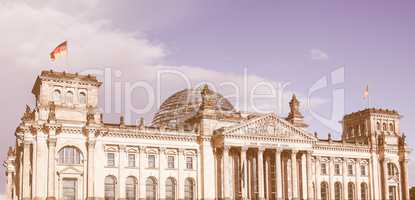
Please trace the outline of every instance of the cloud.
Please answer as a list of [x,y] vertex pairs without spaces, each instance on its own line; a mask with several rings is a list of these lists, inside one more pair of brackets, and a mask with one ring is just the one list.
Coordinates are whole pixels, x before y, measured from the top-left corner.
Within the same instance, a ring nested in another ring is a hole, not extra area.
[[323,51],[319,49],[311,49],[309,52],[310,58],[313,60],[328,60],[329,58],[327,54]]

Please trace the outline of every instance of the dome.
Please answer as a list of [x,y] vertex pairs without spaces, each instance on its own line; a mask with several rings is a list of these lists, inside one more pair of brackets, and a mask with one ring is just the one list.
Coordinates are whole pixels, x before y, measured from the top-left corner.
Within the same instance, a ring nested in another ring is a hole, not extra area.
[[[184,122],[188,119],[195,115],[199,109],[202,102],[202,97],[201,95],[202,87],[197,88],[180,90],[165,100],[161,105],[159,111],[155,115],[152,122],[153,126],[159,127],[164,126],[175,126]],[[233,105],[225,98],[220,94],[208,89],[207,92],[209,105],[214,105],[214,110],[223,111],[234,111]]]

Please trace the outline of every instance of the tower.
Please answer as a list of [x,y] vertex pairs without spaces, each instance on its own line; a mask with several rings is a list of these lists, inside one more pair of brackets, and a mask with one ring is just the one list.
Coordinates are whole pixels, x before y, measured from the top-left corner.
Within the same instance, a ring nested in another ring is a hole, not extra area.
[[52,120],[51,119],[59,121],[77,121],[86,122],[88,113],[93,113],[97,115],[94,119],[99,120],[99,116],[96,112],[98,104],[98,90],[101,84],[96,78],[95,76],[89,75],[81,75],[77,73],[56,72],[51,70],[49,71],[42,71],[38,77],[33,87],[32,92],[36,100],[36,106],[35,113],[36,120],[45,121]]
[[291,100],[289,104],[290,106],[290,112],[287,118],[285,119],[288,121],[292,124],[297,127],[303,128],[307,128],[309,126],[304,122],[303,118],[304,118],[302,114],[300,113],[299,108],[300,104],[296,97],[296,95],[293,95]]

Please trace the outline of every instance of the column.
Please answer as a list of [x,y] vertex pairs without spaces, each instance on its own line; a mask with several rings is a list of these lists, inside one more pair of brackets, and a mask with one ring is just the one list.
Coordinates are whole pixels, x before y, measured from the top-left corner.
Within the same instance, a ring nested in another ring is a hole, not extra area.
[[280,149],[276,149],[275,162],[275,167],[276,173],[275,171],[276,179],[276,200],[282,200],[283,197],[282,192],[283,194],[282,181],[282,175],[281,158],[281,154],[282,150]]
[[[166,194],[165,193],[165,181],[167,178],[165,174],[166,170],[166,166],[165,165],[167,161],[165,154],[166,153],[166,149],[165,147],[161,147],[159,151],[159,185],[158,183],[159,191],[159,198],[161,199],[165,199]],[[196,160],[193,162],[196,163]]]
[[257,167],[258,175],[258,196],[259,200],[263,200],[264,198],[264,171],[263,164],[264,148],[261,148],[261,146],[258,150],[258,169]]
[[347,173],[347,158],[343,158],[342,168],[343,182],[343,190],[342,188],[343,192],[343,199],[348,199],[348,182],[346,181]]
[[125,186],[126,177],[124,173],[125,173],[126,160],[127,160],[126,146],[124,145],[120,145],[119,147],[118,162],[119,160],[118,167],[118,174],[117,183],[118,191],[118,195],[115,196],[119,198],[120,199],[125,199],[126,196],[125,191],[126,191]]
[[298,179],[297,170],[297,163],[296,154],[299,152],[296,150],[292,150],[291,155],[291,162],[292,184],[292,197],[294,200],[298,200],[299,199],[298,190],[298,184],[297,177]]
[[303,153],[301,156],[301,181],[302,195],[302,199],[304,199],[304,200],[308,198],[308,192],[307,194],[308,189],[307,180],[307,175],[306,158],[306,154]]
[[[139,185],[138,191],[139,189],[139,199],[145,199],[146,196],[145,191],[145,185],[146,177],[144,177],[144,170],[147,165],[147,163],[145,163],[145,147],[141,146],[139,148]],[[180,177],[180,174],[179,175],[178,177]],[[180,173],[180,171],[178,172]]]
[[311,151],[307,151],[306,159],[307,175],[307,196],[309,200],[314,199],[313,197],[313,193],[312,176],[312,168],[311,155]]
[[242,147],[241,150],[241,163],[242,169],[241,185],[242,199],[244,200],[248,199],[248,169],[246,154],[247,149],[246,147]]
[[361,199],[361,193],[360,176],[360,159],[356,159],[355,168],[356,189],[356,199],[359,200]]
[[266,193],[265,197],[266,199],[270,199],[271,192],[270,181],[271,183],[271,178],[270,169],[271,165],[270,156],[266,156],[265,159],[266,160],[265,163],[265,174],[264,176]]
[[88,143],[88,149],[87,172],[88,172],[87,177],[87,198],[90,199],[94,199],[95,195],[94,194],[94,172],[95,174],[94,167],[94,159],[95,141],[93,140],[89,140]]
[[320,165],[320,156],[316,156],[315,165],[315,179],[316,179],[315,183],[316,191],[316,195],[315,195],[317,199],[321,199],[321,190],[320,175],[321,177],[320,172],[321,172]]
[[27,200],[31,199],[30,190],[30,184],[29,180],[30,174],[30,149],[31,141],[25,140],[23,142],[23,180],[22,184],[23,190],[22,192],[23,196],[23,200]]
[[229,153],[230,147],[228,146],[224,146],[223,151],[223,169],[222,167],[223,173],[223,198],[226,199],[231,199],[231,192],[230,188],[231,186],[230,182],[229,163],[230,165]]
[[[13,175],[14,171],[10,170],[11,169],[7,169],[7,173],[6,171],[7,176],[6,195],[6,199],[11,200],[13,199],[13,194],[12,189],[13,191]],[[7,166],[8,168],[9,168],[9,166]]]
[[[177,184],[178,199],[184,199],[184,184],[185,178],[183,174],[182,174],[185,168],[185,164],[184,149],[180,148],[181,149],[178,149],[178,185]],[[213,177],[213,174],[212,175]]]
[[329,166],[329,188],[328,186],[329,192],[329,197],[330,199],[334,199],[335,198],[334,187],[334,183],[333,179],[334,173],[334,158],[332,157],[330,157],[329,163],[328,168]]
[[408,160],[406,159],[402,159],[401,163],[400,161],[401,169],[401,180],[402,196],[404,200],[409,200],[410,198],[409,194],[408,181],[408,177],[407,164]]
[[48,153],[48,195],[47,199],[56,199],[55,192],[55,173],[56,175],[55,166],[55,157],[56,141],[56,137],[49,137],[48,142],[48,148],[49,146]]
[[386,159],[383,159],[382,163],[383,175],[382,183],[383,189],[383,199],[387,199],[389,198],[388,189],[387,178],[388,180],[388,174],[387,163]]

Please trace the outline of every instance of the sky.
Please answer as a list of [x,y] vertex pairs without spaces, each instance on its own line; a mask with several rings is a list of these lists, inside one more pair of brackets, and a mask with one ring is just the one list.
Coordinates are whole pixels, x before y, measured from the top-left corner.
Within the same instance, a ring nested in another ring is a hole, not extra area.
[[[0,98],[0,103],[5,106],[0,117],[1,125],[0,158],[5,159],[8,146],[15,145],[14,132],[19,123],[26,104],[35,105],[31,92],[36,76],[43,70],[51,69],[70,72],[95,73],[104,83],[100,96],[100,103],[107,121],[116,121],[119,115],[126,115],[129,122],[133,124],[138,117],[144,117],[148,125],[161,102],[175,92],[189,86],[208,83],[231,100],[238,109],[246,111],[267,111],[276,112],[282,116],[286,116],[289,97],[294,93],[300,98],[303,114],[311,132],[317,131],[320,137],[325,138],[329,132],[336,138],[340,138],[339,123],[342,115],[365,108],[369,104],[362,98],[365,87],[369,85],[370,107],[397,109],[402,116],[401,129],[407,136],[408,146],[414,148],[415,108],[412,103],[414,98],[415,53],[415,1],[357,0],[345,1],[318,0],[310,1],[280,1],[276,0],[250,1],[246,0],[234,1],[226,0],[196,1],[192,0],[146,1],[133,0],[117,1],[78,1],[64,2],[47,0],[33,1],[2,1],[0,3],[0,60],[2,67],[0,75],[0,89],[4,91]],[[63,40],[68,40],[68,56],[53,64],[49,59],[49,52]],[[262,98],[252,101],[244,97],[252,95],[251,90],[266,95],[272,93],[271,86],[283,86],[284,90],[281,100]],[[415,168],[415,153],[411,153],[409,169]],[[236,97],[230,84],[225,86],[221,83],[229,83],[241,89]],[[415,173],[410,170],[410,185],[415,185]],[[156,85],[160,94],[150,94],[145,88],[151,87],[155,92]],[[133,92],[127,93],[132,85],[137,86]],[[0,184],[4,184],[4,173],[1,173]]]

